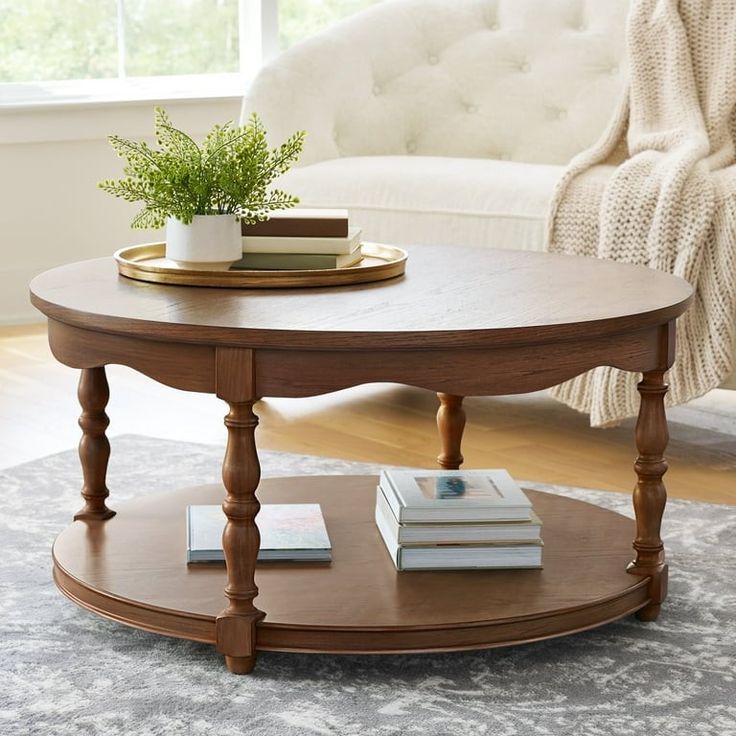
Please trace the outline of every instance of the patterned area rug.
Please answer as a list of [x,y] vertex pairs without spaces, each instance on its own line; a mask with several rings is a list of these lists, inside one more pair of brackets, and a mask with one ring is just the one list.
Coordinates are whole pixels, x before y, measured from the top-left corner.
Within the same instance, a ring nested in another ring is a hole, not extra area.
[[[560,639],[503,649],[458,654],[369,657],[262,653],[253,676],[231,676],[211,647],[140,632],[87,613],[62,597],[51,582],[49,550],[53,539],[79,505],[80,473],[75,452],[70,451],[1,472],[3,546],[0,561],[0,733],[16,735],[140,735],[409,736],[416,733],[440,736],[630,736],[637,733],[694,736],[736,735],[736,574],[732,542],[736,536],[736,508],[679,501],[669,502],[664,531],[671,567],[670,594],[657,623],[642,624],[632,617],[599,629]],[[222,448],[127,436],[114,439],[109,479],[111,503],[148,492],[218,479]],[[263,452],[264,475],[374,472],[370,466],[318,458]],[[630,502],[624,495],[557,487],[551,490],[630,514]]]

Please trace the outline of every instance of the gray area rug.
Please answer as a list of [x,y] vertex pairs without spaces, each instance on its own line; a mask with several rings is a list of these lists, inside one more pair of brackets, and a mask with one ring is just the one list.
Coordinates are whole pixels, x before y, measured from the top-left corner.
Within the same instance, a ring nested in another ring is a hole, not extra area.
[[[664,532],[671,568],[670,594],[657,623],[642,624],[632,617],[590,632],[529,645],[471,653],[369,657],[262,653],[253,676],[231,676],[212,647],[136,631],[83,611],[58,593],[50,577],[50,545],[79,505],[80,474],[76,453],[71,451],[0,472],[2,553],[0,560],[0,733],[13,735],[214,734],[218,736],[263,735],[386,736],[420,734],[443,736],[511,736],[667,734],[689,736],[736,735],[736,570],[733,541],[736,536],[736,508],[672,500],[668,507]],[[140,494],[218,480],[222,449],[132,436],[114,438],[109,480],[111,504]],[[373,472],[370,466],[318,458],[262,452],[264,475]],[[630,514],[630,501],[624,495],[557,487],[551,490]]]

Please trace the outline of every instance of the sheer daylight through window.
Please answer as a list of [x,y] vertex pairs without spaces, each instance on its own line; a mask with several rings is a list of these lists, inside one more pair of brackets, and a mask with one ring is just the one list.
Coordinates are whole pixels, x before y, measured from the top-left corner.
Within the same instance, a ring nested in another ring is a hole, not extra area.
[[0,0],[0,82],[19,82],[206,73],[236,72],[239,67],[238,38],[238,0],[25,0],[22,4],[12,0]]
[[[239,39],[244,17],[254,18],[253,9],[263,5],[265,16],[273,0],[23,0],[0,0],[0,82],[28,82],[244,72]],[[264,23],[257,33],[278,35],[280,48],[287,48],[346,16],[373,4],[379,0],[279,0],[277,13],[278,29]]]
[[287,48],[330,25],[336,21],[376,3],[381,0],[279,0],[279,41],[281,48]]

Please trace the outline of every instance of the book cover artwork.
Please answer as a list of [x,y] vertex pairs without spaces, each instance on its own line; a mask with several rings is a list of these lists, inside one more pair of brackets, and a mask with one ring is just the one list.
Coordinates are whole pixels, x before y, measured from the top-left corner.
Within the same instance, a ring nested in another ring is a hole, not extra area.
[[[263,504],[256,519],[261,538],[258,560],[329,560],[331,547],[320,506],[316,504]],[[215,561],[224,559],[222,548],[222,535],[226,520],[220,505],[198,505],[188,507],[188,558],[190,562],[203,561]]]
[[529,520],[531,505],[522,490],[509,474],[503,469],[472,471],[452,471],[396,470],[382,471],[379,482],[398,521],[404,523],[429,521],[440,522],[479,522],[521,520]]
[[415,476],[414,480],[426,499],[431,500],[464,499],[476,499],[499,500],[504,498],[503,493],[490,476],[465,477],[456,475],[443,475],[427,476]]

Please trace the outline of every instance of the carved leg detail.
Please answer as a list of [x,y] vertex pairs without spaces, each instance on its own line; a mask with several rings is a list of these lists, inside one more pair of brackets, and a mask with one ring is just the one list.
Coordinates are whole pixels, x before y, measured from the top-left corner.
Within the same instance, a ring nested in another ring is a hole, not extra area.
[[265,615],[252,604],[259,591],[255,583],[255,570],[260,541],[260,536],[255,521],[260,506],[255,494],[260,478],[260,469],[255,442],[255,431],[258,421],[252,409],[253,402],[229,403],[230,410],[224,421],[229,433],[222,474],[227,495],[223,507],[227,520],[223,534],[223,547],[227,570],[227,585],[224,591],[229,603],[216,619],[216,634],[217,650],[225,655],[226,665],[231,672],[242,674],[252,671],[256,657],[256,623]]
[[462,406],[463,397],[442,393],[437,393],[440,404],[437,415],[437,422],[441,444],[441,452],[437,459],[438,464],[445,469],[458,469],[464,460],[461,450],[462,438],[466,420],[465,412]]
[[661,521],[666,503],[666,490],[662,479],[668,467],[664,455],[669,438],[664,405],[664,400],[668,387],[664,380],[664,371],[654,371],[643,374],[643,380],[637,385],[641,398],[640,408],[636,429],[636,442],[639,454],[635,464],[638,481],[632,498],[636,517],[636,538],[633,544],[637,558],[629,564],[628,570],[631,574],[652,576],[650,588],[651,603],[637,613],[638,618],[648,621],[656,619],[667,592],[667,568],[664,549],[660,534]]
[[109,424],[109,419],[105,411],[109,398],[109,390],[104,367],[82,369],[78,389],[78,398],[83,411],[78,421],[83,433],[79,445],[79,454],[83,475],[82,496],[86,505],[74,516],[74,520],[103,520],[111,518],[116,513],[107,507],[105,501],[109,494],[106,484],[106,475],[110,452],[110,446],[105,432]]

